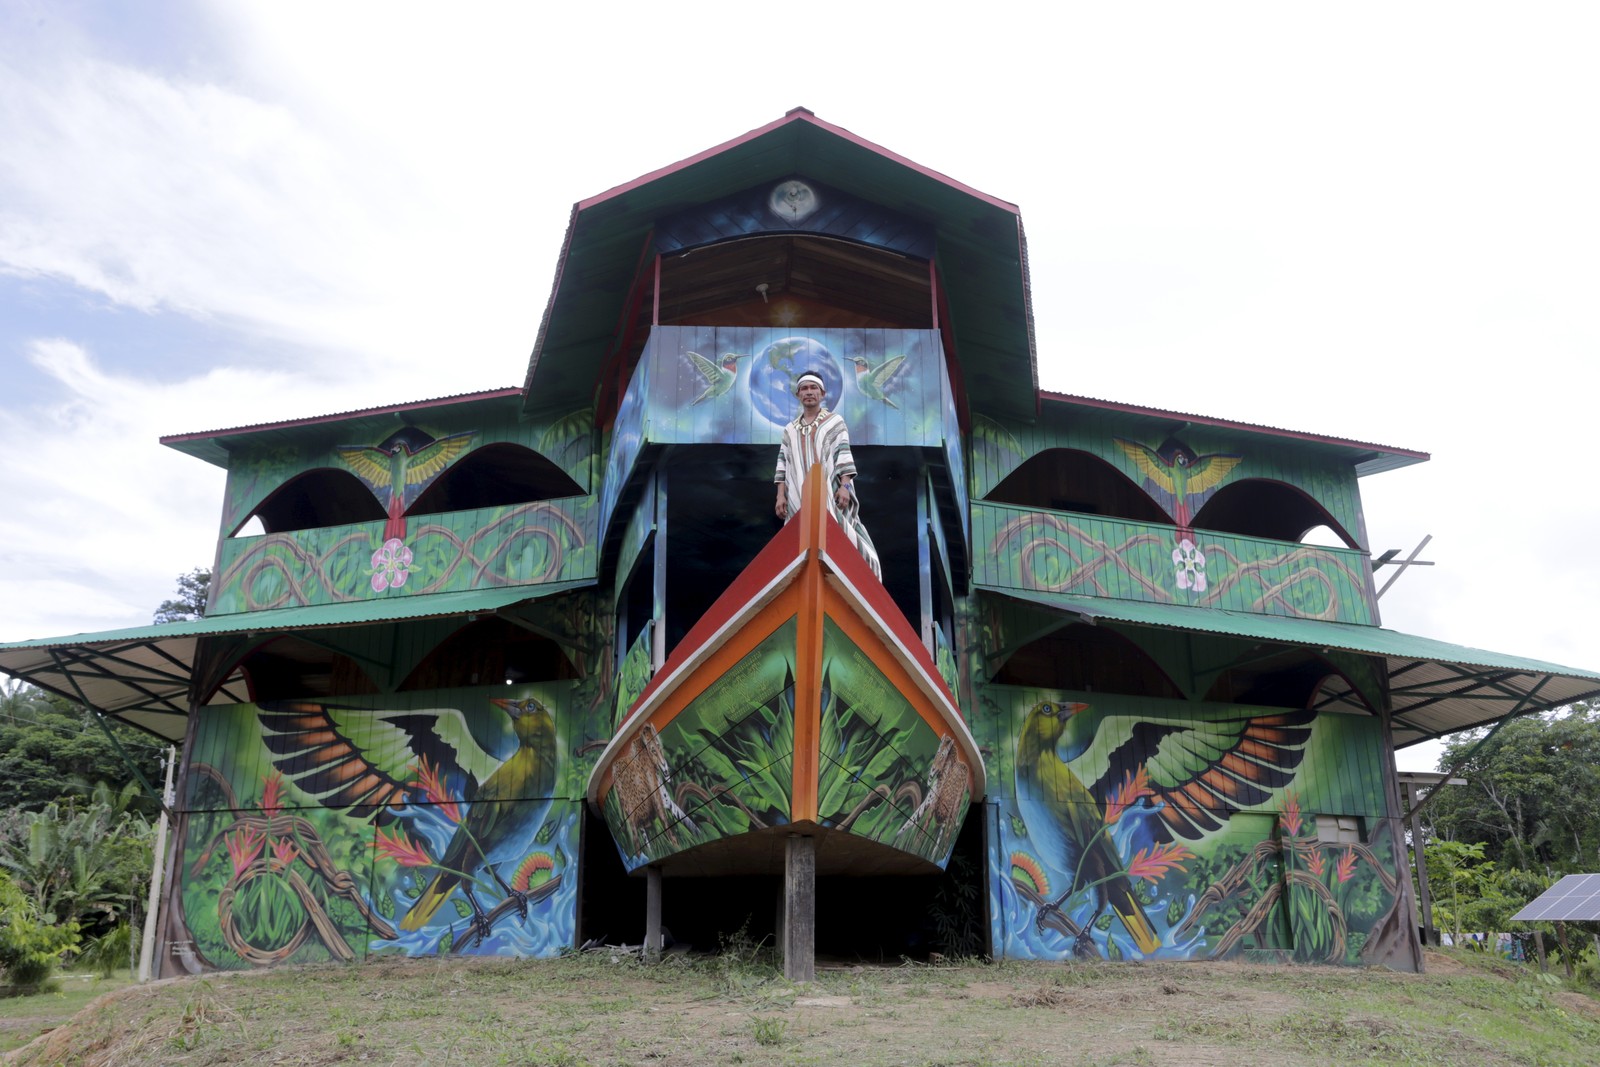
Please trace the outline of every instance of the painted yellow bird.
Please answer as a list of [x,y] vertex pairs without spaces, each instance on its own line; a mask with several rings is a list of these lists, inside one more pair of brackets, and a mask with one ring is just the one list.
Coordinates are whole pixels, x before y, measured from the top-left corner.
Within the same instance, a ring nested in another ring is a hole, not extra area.
[[1053,904],[1057,909],[1080,887],[1091,887],[1096,896],[1096,915],[1108,907],[1117,915],[1141,952],[1149,954],[1159,947],[1159,938],[1137,897],[1109,833],[1103,833],[1103,807],[1057,753],[1057,746],[1071,717],[1089,706],[1067,702],[1041,701],[1030,710],[1018,742],[1015,766],[1017,802],[1031,842],[1060,869],[1075,872],[1075,885]]
[[518,748],[465,799],[470,801],[463,819],[436,865],[437,873],[401,921],[402,930],[419,930],[459,886],[474,909],[475,922],[483,923],[483,913],[471,889],[474,872],[484,869],[510,898],[524,897],[499,875],[489,857],[500,843],[526,840],[541,820],[554,793],[558,769],[555,723],[549,709],[535,698],[491,701],[509,714]]

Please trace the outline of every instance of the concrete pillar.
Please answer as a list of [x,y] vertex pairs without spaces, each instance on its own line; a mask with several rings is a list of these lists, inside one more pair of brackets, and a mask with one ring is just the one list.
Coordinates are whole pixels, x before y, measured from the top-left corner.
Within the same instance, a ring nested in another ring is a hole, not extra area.
[[815,838],[792,834],[787,838],[786,853],[782,942],[784,975],[788,980],[799,982],[813,981],[815,976]]

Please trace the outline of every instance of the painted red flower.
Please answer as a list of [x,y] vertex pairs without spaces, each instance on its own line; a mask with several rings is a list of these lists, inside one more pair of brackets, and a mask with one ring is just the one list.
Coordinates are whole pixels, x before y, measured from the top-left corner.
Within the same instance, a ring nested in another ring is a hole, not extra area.
[[1128,875],[1154,882],[1162,878],[1171,869],[1187,872],[1182,861],[1196,858],[1185,846],[1175,843],[1169,843],[1138,851],[1128,866]]
[[405,867],[424,867],[433,865],[433,861],[424,848],[408,839],[397,828],[392,837],[385,837],[383,828],[379,828],[376,834],[374,845],[383,856]]
[[1337,882],[1342,884],[1353,877],[1357,863],[1357,857],[1352,848],[1347,848],[1336,864],[1335,873]]
[[1320,878],[1324,875],[1325,869],[1325,858],[1323,853],[1320,849],[1312,852],[1308,861],[1308,868],[1313,875]]
[[419,758],[418,769],[418,778],[411,784],[422,793],[424,802],[437,805],[440,812],[453,824],[459,824],[461,820],[460,806],[456,799],[451,796],[443,781],[439,769],[430,764],[426,756]]
[[265,835],[249,826],[225,836],[224,842],[232,864],[234,875],[239,875],[249,868],[260,854],[265,843]]
[[1135,772],[1129,772],[1123,784],[1114,791],[1104,813],[1104,823],[1109,826],[1115,824],[1125,812],[1142,798],[1153,796],[1154,792],[1150,787],[1146,769],[1142,764]]
[[274,815],[282,810],[282,794],[284,783],[281,773],[275,770],[263,778],[263,794],[261,804],[261,810],[268,815]]
[[283,837],[274,842],[272,851],[275,870],[282,870],[293,864],[299,855],[299,850],[292,840]]
[[1297,796],[1293,790],[1286,790],[1282,796],[1281,821],[1283,826],[1290,836],[1298,836],[1302,826],[1302,817]]

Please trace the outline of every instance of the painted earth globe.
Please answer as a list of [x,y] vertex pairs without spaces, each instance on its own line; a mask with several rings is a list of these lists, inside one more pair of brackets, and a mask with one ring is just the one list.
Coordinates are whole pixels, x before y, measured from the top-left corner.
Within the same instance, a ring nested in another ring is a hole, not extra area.
[[772,424],[782,426],[792,420],[800,409],[793,392],[793,383],[796,376],[806,371],[814,371],[823,379],[826,390],[825,405],[832,410],[842,394],[843,377],[837,360],[824,345],[810,337],[794,336],[774,341],[757,353],[749,380],[751,400],[756,409]]

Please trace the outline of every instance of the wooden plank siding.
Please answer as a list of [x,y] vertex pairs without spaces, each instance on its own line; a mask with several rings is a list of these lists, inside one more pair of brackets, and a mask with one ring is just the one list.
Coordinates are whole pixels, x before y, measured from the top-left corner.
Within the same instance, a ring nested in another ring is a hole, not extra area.
[[1035,511],[1008,505],[978,503],[973,506],[974,585],[996,589],[1033,590],[1159,603],[1172,603],[1288,617],[1368,624],[1376,621],[1370,596],[1369,565],[1363,552],[1196,531],[1191,534],[1203,560],[1199,588],[1192,572],[1185,588],[1174,560],[1174,527],[1064,512]]
[[286,607],[341,603],[387,597],[570,581],[596,575],[596,513],[591,496],[413,517],[407,535],[413,557],[404,583],[375,587],[373,555],[383,544],[384,523],[374,522],[225,540],[219,556],[217,586],[208,609],[211,616]]

